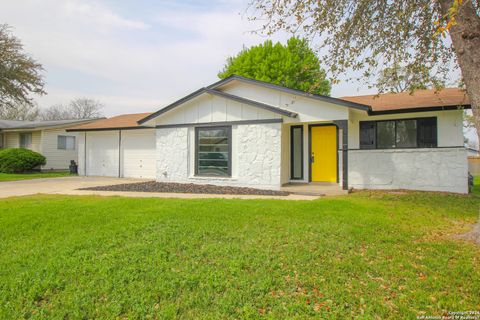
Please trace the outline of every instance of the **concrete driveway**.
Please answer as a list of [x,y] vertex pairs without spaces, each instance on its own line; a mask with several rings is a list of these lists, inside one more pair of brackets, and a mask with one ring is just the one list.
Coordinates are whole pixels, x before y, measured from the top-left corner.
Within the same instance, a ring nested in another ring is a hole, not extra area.
[[0,198],[5,198],[17,196],[22,196],[38,194],[53,194],[76,195],[122,196],[125,197],[147,197],[170,198],[180,198],[185,199],[200,198],[202,199],[207,198],[246,199],[269,199],[292,200],[313,200],[318,198],[318,196],[313,196],[293,194],[286,196],[248,195],[214,194],[165,193],[142,192],[103,191],[85,190],[77,190],[81,188],[139,182],[149,180],[141,179],[100,177],[90,177],[77,176],[73,177],[48,178],[17,181],[0,182]]
[[68,177],[52,178],[12,181],[0,182],[0,198],[5,198],[15,196],[22,196],[42,193],[43,194],[73,194],[77,192],[76,189],[89,187],[109,185],[144,181],[146,180],[123,178],[99,177],[87,177],[75,176],[73,177]]

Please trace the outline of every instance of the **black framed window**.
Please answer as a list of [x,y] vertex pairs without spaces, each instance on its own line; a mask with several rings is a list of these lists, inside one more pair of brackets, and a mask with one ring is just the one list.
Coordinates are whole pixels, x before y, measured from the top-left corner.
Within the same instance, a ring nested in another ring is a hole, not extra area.
[[303,126],[292,126],[290,130],[290,135],[291,139],[290,141],[291,159],[291,179],[296,179],[300,180],[303,179]]
[[196,128],[196,153],[195,174],[201,176],[215,176],[226,177],[231,176],[231,127],[227,126],[223,127],[202,127]]
[[360,149],[379,149],[402,148],[430,148],[437,147],[437,117],[430,117],[428,118],[421,118],[373,121],[368,121],[360,122]]

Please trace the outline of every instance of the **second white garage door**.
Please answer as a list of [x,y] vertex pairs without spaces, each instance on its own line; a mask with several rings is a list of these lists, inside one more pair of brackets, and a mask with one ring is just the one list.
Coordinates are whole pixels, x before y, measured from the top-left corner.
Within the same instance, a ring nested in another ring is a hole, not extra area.
[[140,178],[155,178],[155,157],[156,150],[155,133],[155,129],[141,129],[139,130],[123,130],[121,134],[122,146],[122,165],[121,169],[123,177]]

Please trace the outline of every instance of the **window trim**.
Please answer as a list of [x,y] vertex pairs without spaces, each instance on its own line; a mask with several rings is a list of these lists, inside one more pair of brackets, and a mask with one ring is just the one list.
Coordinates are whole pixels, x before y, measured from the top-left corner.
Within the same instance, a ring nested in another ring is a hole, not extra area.
[[[290,127],[290,180],[303,180],[304,178],[304,126],[302,125],[294,125]],[[294,177],[294,156],[293,139],[293,135],[294,129],[297,129],[300,128],[301,140],[300,150],[301,154],[301,160],[300,158],[301,166],[301,173],[300,177]]]
[[[427,148],[429,149],[434,148],[438,148],[438,119],[436,115],[431,117],[425,117],[403,118],[387,119],[375,120],[371,120],[359,121],[359,150],[383,150],[406,149],[423,149]],[[416,138],[417,146],[413,147],[396,147],[386,148],[378,148],[377,123],[382,122],[386,122],[391,121],[395,122],[395,135],[394,133],[395,141],[395,145],[397,138],[397,128],[396,121],[417,120],[415,121],[422,120],[426,119],[435,119],[435,146],[429,147],[419,146],[418,123],[417,121],[417,127]],[[375,144],[373,148],[368,148],[362,147],[360,139],[361,133],[361,122],[371,122],[375,123]]]
[[[221,178],[219,179],[226,178],[232,178],[232,126],[203,126],[201,127],[195,127],[195,157],[194,155],[195,160],[194,167],[195,165],[194,173],[195,177],[202,177]],[[228,141],[228,166],[227,175],[223,176],[210,175],[206,174],[198,174],[199,152],[199,131],[215,130],[217,129],[226,129],[227,133]]]
[[[32,147],[33,141],[33,136],[32,132],[20,132],[18,137],[19,139],[19,148],[28,149],[30,149]],[[22,135],[26,135],[30,136],[29,143],[30,144],[26,146],[22,146]]]
[[[67,135],[61,134],[63,135],[57,135],[57,150],[71,151],[75,151],[76,149],[77,143],[76,138],[75,136]],[[67,148],[67,139],[69,138],[73,138],[73,149],[71,149]],[[59,141],[60,137],[65,137],[65,148],[60,148],[59,145]]]

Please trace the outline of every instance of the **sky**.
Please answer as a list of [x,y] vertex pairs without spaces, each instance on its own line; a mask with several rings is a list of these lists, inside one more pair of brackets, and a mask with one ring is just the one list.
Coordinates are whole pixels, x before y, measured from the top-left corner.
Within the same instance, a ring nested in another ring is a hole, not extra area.
[[[227,58],[239,52],[243,47],[261,43],[268,38],[252,31],[259,29],[260,25],[248,20],[245,12],[249,1],[241,0],[184,1],[162,0],[125,1],[112,0],[3,0],[0,12],[0,21],[10,25],[14,34],[21,39],[27,52],[44,66],[47,95],[36,99],[41,107],[67,102],[74,97],[86,97],[98,99],[105,105],[103,112],[108,116],[117,114],[154,111],[201,87],[208,85],[218,80],[217,74],[222,68]],[[332,95],[337,96],[374,92],[349,84],[342,84],[333,88]],[[269,39],[283,42],[290,36],[286,34],[277,34]]]
[[[0,22],[10,24],[12,33],[22,40],[25,49],[31,56],[43,65],[47,95],[35,98],[39,105],[44,108],[55,104],[66,103],[74,98],[85,97],[97,99],[105,105],[103,111],[106,116],[112,116],[117,114],[155,111],[201,87],[206,86],[218,80],[217,74],[222,68],[227,58],[237,53],[245,46],[252,46],[264,41],[268,38],[252,31],[260,29],[261,25],[248,19],[246,12],[249,0],[144,0],[140,1],[126,0],[3,0],[0,12]],[[332,96],[338,96],[376,93],[374,89],[369,89],[365,83],[347,83],[343,81],[332,88]],[[290,35],[279,32],[268,39],[284,42]]]

